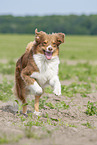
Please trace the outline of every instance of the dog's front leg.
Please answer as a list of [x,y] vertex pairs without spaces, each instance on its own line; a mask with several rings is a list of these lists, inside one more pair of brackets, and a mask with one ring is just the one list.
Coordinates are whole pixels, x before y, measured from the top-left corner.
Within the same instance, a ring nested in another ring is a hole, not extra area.
[[33,93],[35,95],[40,96],[43,92],[42,88],[40,86],[34,78],[34,76],[32,79],[31,74],[33,72],[28,71],[31,69],[28,67],[26,67],[26,68],[22,70],[21,75],[21,76],[25,83],[28,88],[30,89],[31,93]]
[[41,96],[43,92],[43,90],[42,89],[36,81],[34,81],[34,83],[30,85],[29,86],[30,92],[36,96]]
[[61,84],[59,80],[58,76],[56,76],[52,78],[49,83],[51,83],[49,84],[53,87],[54,91],[53,91],[55,95],[60,96],[61,94]]

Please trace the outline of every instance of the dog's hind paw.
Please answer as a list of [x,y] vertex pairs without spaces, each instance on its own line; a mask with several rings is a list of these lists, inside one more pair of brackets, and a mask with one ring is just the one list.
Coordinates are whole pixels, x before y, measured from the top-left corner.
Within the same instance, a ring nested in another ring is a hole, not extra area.
[[41,112],[34,111],[34,113],[36,116],[40,116],[41,114]]

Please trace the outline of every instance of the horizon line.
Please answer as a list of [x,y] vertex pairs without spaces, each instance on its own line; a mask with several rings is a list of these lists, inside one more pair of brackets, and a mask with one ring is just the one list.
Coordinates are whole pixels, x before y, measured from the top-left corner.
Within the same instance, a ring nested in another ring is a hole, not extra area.
[[31,17],[36,16],[42,17],[45,16],[68,16],[72,15],[79,16],[86,15],[84,16],[97,15],[97,13],[93,13],[87,14],[84,13],[80,14],[75,13],[65,14],[52,14],[54,13],[50,14],[42,14],[44,15],[40,14],[32,14],[34,15],[30,14],[18,15],[12,14],[8,13],[10,14],[2,14],[4,13],[0,14],[0,16],[7,16],[20,17],[29,17],[33,16]]

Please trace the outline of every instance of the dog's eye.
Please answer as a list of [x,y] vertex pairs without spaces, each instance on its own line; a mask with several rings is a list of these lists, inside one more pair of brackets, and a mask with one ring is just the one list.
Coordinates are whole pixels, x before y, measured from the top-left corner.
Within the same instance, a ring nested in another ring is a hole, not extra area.
[[55,41],[53,44],[54,48],[56,45]]
[[62,41],[58,39],[58,42],[61,43]]
[[46,45],[47,43],[47,41],[45,41],[44,40],[43,45]]

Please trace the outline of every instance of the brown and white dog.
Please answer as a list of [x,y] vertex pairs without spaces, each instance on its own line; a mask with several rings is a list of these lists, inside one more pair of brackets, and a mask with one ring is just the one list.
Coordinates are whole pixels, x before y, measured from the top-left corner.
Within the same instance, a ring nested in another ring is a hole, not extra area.
[[[26,51],[17,62],[16,64],[15,79],[15,87],[16,91],[15,91],[17,96],[22,102],[23,104],[27,103],[27,97],[28,93],[33,93],[31,94],[35,95],[35,112],[33,112],[37,115],[39,115],[39,99],[42,94],[45,87],[48,83],[52,88],[53,86],[54,91],[53,91],[55,95],[61,95],[61,86],[58,75],[58,66],[60,62],[59,59],[59,45],[64,42],[64,40],[65,34],[61,33],[57,33],[47,34],[44,32],[43,31],[37,32],[37,28],[35,31],[35,41],[29,43],[26,49]],[[27,105],[23,105],[23,113],[26,114],[27,110]]]

